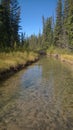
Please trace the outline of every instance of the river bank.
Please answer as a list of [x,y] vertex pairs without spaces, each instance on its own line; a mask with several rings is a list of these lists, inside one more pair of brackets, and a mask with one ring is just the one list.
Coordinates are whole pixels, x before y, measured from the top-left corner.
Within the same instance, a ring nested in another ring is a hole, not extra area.
[[47,52],[47,56],[51,56],[57,58],[58,58],[63,62],[70,63],[68,64],[73,65],[73,52],[69,51],[71,50],[64,49],[60,49],[52,47],[48,49]]
[[16,74],[12,76],[1,84],[0,85],[0,130],[73,130],[73,73],[67,64],[61,64],[60,60],[57,60],[57,59],[45,56],[46,57],[43,56],[37,63],[32,66],[29,67],[25,70],[23,70],[17,74]]
[[63,54],[50,54],[52,55],[49,54],[46,56],[58,58],[59,59],[63,62],[65,62],[71,65],[73,65],[73,55]]
[[[0,80],[3,80],[7,78],[11,75],[12,75],[22,69],[28,66],[29,65],[30,65],[38,60],[39,58],[38,54],[33,52],[25,52],[27,51],[23,52],[21,52],[17,51],[19,52],[15,52],[3,53],[5,52],[1,53],[0,54]],[[48,49],[46,54],[49,58],[51,56],[59,59],[63,62],[65,62],[71,65],[73,65],[73,53],[69,53],[71,52],[65,50],[64,48],[64,50],[51,48],[51,50],[49,47],[49,51]]]
[[9,53],[0,53],[0,80],[2,80],[9,77],[11,75],[12,75],[18,71],[22,69],[35,62],[38,60],[38,54],[33,52],[11,52]]
[[61,56],[61,61],[69,63],[71,65],[73,65],[73,55],[63,54]]

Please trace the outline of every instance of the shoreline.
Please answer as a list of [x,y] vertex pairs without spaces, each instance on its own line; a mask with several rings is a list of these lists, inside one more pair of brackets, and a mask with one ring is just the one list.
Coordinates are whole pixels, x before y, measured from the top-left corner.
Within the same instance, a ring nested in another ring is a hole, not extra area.
[[35,58],[34,60],[28,61],[26,63],[17,65],[18,66],[12,67],[12,65],[9,69],[3,70],[5,71],[0,72],[0,80],[3,81],[7,79],[11,76],[20,71],[23,69],[27,69],[25,68],[31,65],[39,60],[39,58]]
[[[73,65],[73,55],[63,54],[47,54],[48,57],[53,57],[59,59],[63,62],[67,63],[71,65]],[[71,60],[71,58],[72,58],[72,59]]]
[[[73,65],[73,56],[71,55],[61,55],[61,61],[67,63],[71,65]],[[72,60],[69,58],[72,57]]]
[[[12,65],[8,68],[1,71],[0,72],[0,80],[3,81],[5,80],[16,73],[23,69],[27,69],[25,68],[32,64],[38,61],[39,60],[39,56],[35,56],[35,57],[27,60],[26,62],[17,64],[16,66],[12,66]],[[62,62],[67,63],[72,66],[73,64],[73,60],[71,60],[71,57],[73,59],[73,55],[63,54],[54,53],[56,54],[51,53],[53,54],[48,53],[47,55],[46,53],[46,56],[51,57],[53,57],[57,59],[60,59]]]
[[17,72],[23,69],[25,69],[25,68],[33,63],[34,63],[39,60],[39,55],[37,53],[31,52],[11,52],[9,53],[0,53],[0,81],[4,81],[5,80]]

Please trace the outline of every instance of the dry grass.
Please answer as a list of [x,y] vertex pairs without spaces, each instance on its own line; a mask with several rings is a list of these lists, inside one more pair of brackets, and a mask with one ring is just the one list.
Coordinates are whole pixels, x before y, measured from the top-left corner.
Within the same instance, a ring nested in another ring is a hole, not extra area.
[[70,54],[62,54],[61,56],[61,60],[64,61],[65,61],[73,65],[73,54],[69,55]]
[[28,60],[29,61],[34,61],[37,57],[38,59],[38,55],[33,52],[28,52],[30,53],[26,52],[12,52],[8,53],[0,53],[0,72],[6,70],[6,69],[10,69],[10,67],[15,67],[21,64],[26,64]]
[[47,54],[60,54],[58,55],[65,54],[71,54],[71,52],[67,49],[58,48],[54,46],[50,46],[47,51]]
[[73,52],[69,51],[71,50],[65,49],[57,48],[53,46],[51,46],[47,51],[47,55],[52,54],[52,55],[57,54],[58,54],[62,61],[67,61],[65,62],[69,63],[73,65]]

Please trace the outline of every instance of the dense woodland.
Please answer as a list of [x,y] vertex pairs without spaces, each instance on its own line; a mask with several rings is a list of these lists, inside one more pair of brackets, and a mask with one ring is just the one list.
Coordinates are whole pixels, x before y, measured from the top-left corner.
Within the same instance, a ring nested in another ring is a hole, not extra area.
[[[19,30],[21,29],[20,24],[20,7],[17,0],[1,0],[0,3],[0,51],[4,51],[9,49],[12,50],[18,49],[31,50],[36,50],[45,49],[45,50],[51,46],[51,45],[56,46],[62,48],[73,49],[73,0],[58,0],[56,10],[56,18],[52,17],[52,16],[45,19],[43,15],[42,18],[42,22],[43,26],[42,33],[39,33],[38,36],[37,36],[33,34],[29,37],[26,37],[25,33],[21,33],[20,35]],[[48,11],[49,13],[49,8]]]

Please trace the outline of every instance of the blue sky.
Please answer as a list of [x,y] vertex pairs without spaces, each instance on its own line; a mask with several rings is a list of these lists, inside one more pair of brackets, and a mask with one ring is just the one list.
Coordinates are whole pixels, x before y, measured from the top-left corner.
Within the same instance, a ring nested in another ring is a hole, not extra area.
[[40,32],[38,31],[42,32],[42,18],[43,14],[45,18],[46,18],[50,16],[54,16],[53,15],[55,16],[55,12],[57,0],[18,0],[19,2],[20,7],[21,5],[21,21],[20,25],[22,26],[22,30],[21,31],[26,33],[26,35],[31,36],[29,35],[34,34],[36,35]]

